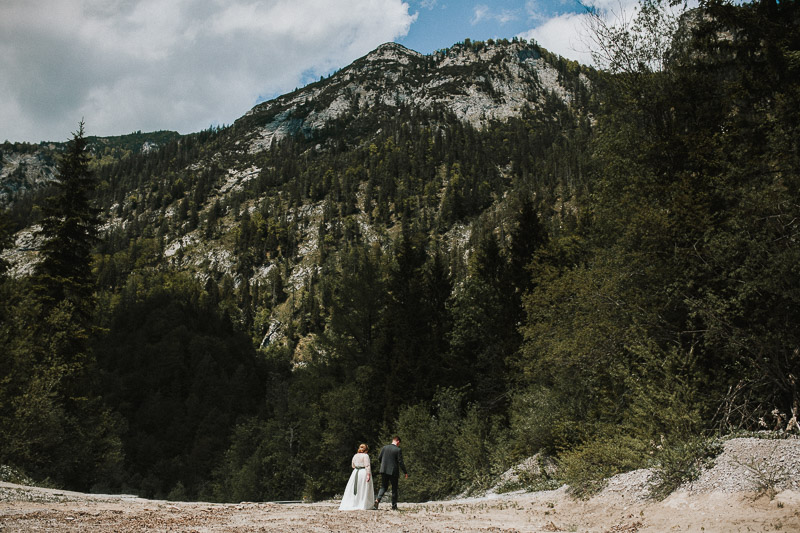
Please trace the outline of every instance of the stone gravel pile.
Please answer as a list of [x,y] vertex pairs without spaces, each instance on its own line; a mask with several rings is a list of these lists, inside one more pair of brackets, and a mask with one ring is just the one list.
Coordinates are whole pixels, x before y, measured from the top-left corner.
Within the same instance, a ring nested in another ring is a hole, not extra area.
[[650,469],[641,469],[619,474],[610,478],[601,493],[602,496],[616,495],[628,500],[640,502],[644,501],[650,498],[650,488],[653,481],[653,471]]
[[[800,438],[793,437],[784,439],[770,438],[735,438],[723,442],[723,451],[714,461],[714,465],[703,472],[698,479],[681,487],[676,491],[692,494],[718,492],[729,493],[748,492],[771,495],[789,489],[800,492]],[[612,496],[621,497],[629,501],[643,502],[651,497],[650,491],[654,473],[652,469],[641,469],[617,475],[609,479],[600,496]]]
[[759,492],[779,491],[788,489],[800,490],[800,438],[775,439],[763,438],[735,438],[725,442],[723,452],[716,458],[714,466],[702,473],[698,479],[679,489],[691,492]]

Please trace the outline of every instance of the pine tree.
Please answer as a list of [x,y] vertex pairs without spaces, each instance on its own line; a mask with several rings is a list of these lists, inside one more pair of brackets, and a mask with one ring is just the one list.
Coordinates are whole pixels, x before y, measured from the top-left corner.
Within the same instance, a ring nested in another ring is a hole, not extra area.
[[91,197],[95,182],[89,167],[89,155],[84,130],[84,124],[82,120],[59,164],[59,178],[56,184],[56,194],[50,198],[44,207],[44,217],[39,234],[43,241],[40,251],[42,258],[35,271],[34,288],[47,309],[62,301],[70,302],[83,322],[88,322],[93,308],[94,281],[91,271],[91,252],[97,241],[99,210],[92,206]]
[[120,459],[120,445],[115,419],[94,393],[94,360],[90,348],[95,302],[95,284],[91,269],[91,252],[97,239],[98,211],[90,204],[93,182],[82,121],[59,164],[60,173],[55,195],[48,200],[39,236],[43,242],[40,249],[42,259],[37,266],[31,281],[31,291],[20,290],[9,315],[8,328],[14,341],[7,345],[4,364],[9,370],[4,378],[0,398],[6,407],[0,415],[0,462],[21,467],[35,478],[48,478],[53,482],[71,488],[86,490],[101,479],[108,482]]

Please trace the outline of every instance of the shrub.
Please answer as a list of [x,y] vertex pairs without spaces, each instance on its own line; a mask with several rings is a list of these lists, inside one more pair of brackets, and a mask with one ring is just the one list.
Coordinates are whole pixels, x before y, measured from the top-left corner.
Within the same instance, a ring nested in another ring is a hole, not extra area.
[[646,445],[641,441],[628,436],[617,436],[613,437],[602,437],[583,444],[563,454],[560,459],[564,480],[569,486],[569,493],[579,498],[587,498],[601,490],[605,485],[608,478],[617,474],[637,469],[645,466],[647,458]]
[[405,462],[412,474],[402,490],[404,499],[419,501],[446,497],[455,493],[460,487],[460,475],[458,462],[452,455],[453,441],[458,438],[461,421],[461,402],[464,394],[447,388],[438,391],[432,405],[421,403],[406,408],[401,411],[397,425],[397,433],[402,436],[402,444]]
[[24,471],[9,465],[0,465],[0,481],[10,483],[33,486],[37,483],[31,478],[26,475]]
[[557,489],[560,484],[557,478],[557,465],[554,459],[541,453],[537,453],[515,467],[504,475],[496,490],[499,493],[521,490],[532,492]]
[[714,459],[722,450],[722,444],[716,439],[711,440],[700,437],[690,437],[670,445],[659,445],[656,457],[657,463],[650,487],[650,495],[658,500],[666,497],[681,485],[694,480],[698,478],[703,469],[712,467]]

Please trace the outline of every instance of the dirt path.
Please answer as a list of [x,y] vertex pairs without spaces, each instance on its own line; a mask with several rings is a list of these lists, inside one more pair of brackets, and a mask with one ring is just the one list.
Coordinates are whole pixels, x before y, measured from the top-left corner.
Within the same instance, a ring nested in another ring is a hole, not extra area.
[[683,532],[741,533],[768,531],[800,532],[800,438],[778,440],[738,438],[725,441],[723,454],[716,458],[715,465],[690,484],[679,489],[663,501],[648,500],[650,470],[639,470],[611,477],[605,490],[588,501],[577,501],[568,496],[564,487],[554,491],[509,493],[478,498],[416,504],[401,503],[399,512],[390,511],[386,505],[379,511],[338,511],[338,502],[299,504],[256,503],[222,504],[156,501],[121,495],[97,495],[30,487],[0,482],[0,531],[119,532],[166,531],[203,533],[218,532],[538,532],[571,531],[587,533]]
[[766,497],[754,499],[752,493],[732,493],[714,492],[702,494],[677,493],[662,502],[632,501],[621,495],[604,494],[585,502],[571,500],[562,489],[537,493],[516,493],[493,498],[419,504],[401,504],[399,512],[387,510],[339,512],[336,502],[287,505],[263,503],[219,504],[154,501],[127,496],[92,495],[0,483],[0,531],[29,532],[37,531],[100,532],[178,531],[185,532],[389,532],[465,532],[540,532],[544,531],[627,532],[703,531],[707,532],[800,531],[800,492],[784,490],[772,500]]

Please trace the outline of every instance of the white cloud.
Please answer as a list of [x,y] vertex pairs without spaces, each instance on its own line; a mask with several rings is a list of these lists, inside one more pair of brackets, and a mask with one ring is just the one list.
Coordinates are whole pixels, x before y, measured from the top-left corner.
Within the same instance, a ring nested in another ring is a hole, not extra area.
[[496,15],[495,14],[495,19],[502,24],[505,24],[512,21],[517,19],[518,17],[514,11],[506,9],[504,9]]
[[382,43],[406,35],[414,19],[407,2],[400,0],[155,0],[1,0],[0,11],[0,140],[30,141],[67,139],[81,118],[85,118],[89,135],[113,135],[137,130],[176,129],[182,132],[198,131],[214,123],[231,123],[255,104],[259,96],[285,92],[303,84],[304,76],[317,76],[344,65]]
[[493,21],[501,24],[505,24],[518,18],[518,14],[513,10],[504,9],[498,12],[494,12],[488,5],[480,4],[474,7],[471,23],[473,26],[486,21]]
[[[585,12],[577,13],[564,13],[549,17],[545,16],[537,0],[527,0],[526,9],[529,19],[536,24],[533,28],[520,34],[519,37],[529,40],[534,40],[543,47],[552,52],[587,65],[592,65],[591,49],[592,43],[589,35],[588,24],[589,15]],[[612,26],[624,18],[629,18],[638,9],[638,0],[596,0],[587,4],[594,6],[601,17]]]
[[525,4],[525,10],[530,20],[544,20],[543,13],[542,15],[543,10],[540,4],[539,0],[527,0]]
[[487,18],[490,12],[489,6],[485,5],[476,5],[474,9],[473,17],[471,21],[471,25],[476,25]]
[[545,21],[534,28],[518,35],[522,38],[535,41],[544,48],[552,52],[567,58],[575,60],[587,65],[593,63],[584,34],[585,14],[564,14]]

